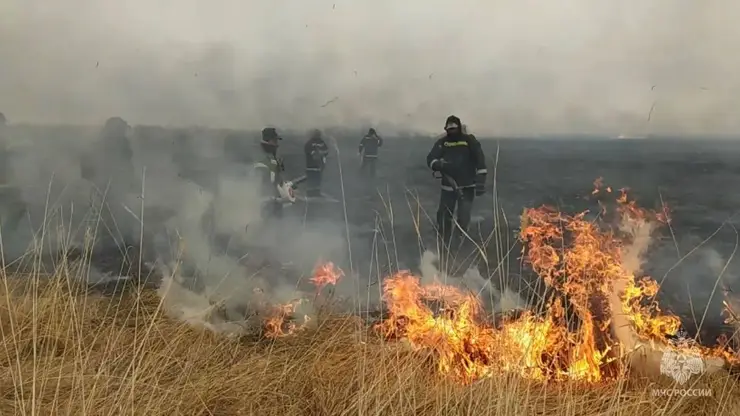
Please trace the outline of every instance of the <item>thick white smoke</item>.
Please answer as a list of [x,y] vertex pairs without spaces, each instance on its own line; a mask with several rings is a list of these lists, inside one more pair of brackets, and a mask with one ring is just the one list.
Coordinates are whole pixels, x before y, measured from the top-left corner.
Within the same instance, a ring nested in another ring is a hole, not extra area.
[[506,311],[523,308],[527,307],[527,302],[518,294],[507,287],[500,289],[492,285],[490,280],[483,277],[477,267],[473,266],[463,272],[461,276],[451,276],[438,268],[439,260],[439,256],[431,251],[426,251],[422,254],[419,267],[423,284],[440,283],[478,294],[483,301],[490,300],[491,304],[486,305],[496,311]]
[[38,0],[9,0],[0,5],[0,59],[4,63],[0,84],[0,107],[12,121],[96,122],[115,114],[136,122],[260,127],[270,123],[288,128],[385,122],[436,132],[445,116],[455,112],[482,134],[595,133],[637,135],[655,133],[734,134],[740,131],[740,117],[734,112],[740,96],[738,7],[732,0],[670,0],[602,2],[575,0],[552,2],[529,0],[338,1],[186,0],[149,1],[75,0],[57,3]]

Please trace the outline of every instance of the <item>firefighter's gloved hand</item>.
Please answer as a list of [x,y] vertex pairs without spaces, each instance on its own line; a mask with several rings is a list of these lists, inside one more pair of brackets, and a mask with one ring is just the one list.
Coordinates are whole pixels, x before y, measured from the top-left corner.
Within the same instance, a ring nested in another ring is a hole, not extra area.
[[[479,196],[485,194],[485,190],[486,178],[487,174],[483,170],[482,173],[478,173],[476,177],[476,196]],[[481,172],[481,170],[478,171]]]
[[447,162],[443,159],[439,159],[434,161],[433,162],[430,167],[434,171],[440,172],[444,170],[444,166]]

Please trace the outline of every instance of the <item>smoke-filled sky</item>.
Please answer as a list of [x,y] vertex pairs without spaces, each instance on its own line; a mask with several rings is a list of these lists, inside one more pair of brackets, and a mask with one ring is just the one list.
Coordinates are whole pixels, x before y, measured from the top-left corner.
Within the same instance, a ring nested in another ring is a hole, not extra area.
[[455,113],[476,132],[498,134],[597,133],[639,135],[657,133],[702,134],[740,134],[740,3],[735,0],[310,0],[6,0],[0,3],[0,110],[13,122],[101,123],[107,116],[120,115],[133,123],[184,124],[258,128],[264,125],[304,128],[314,125],[363,125],[382,122],[439,132],[447,115]]

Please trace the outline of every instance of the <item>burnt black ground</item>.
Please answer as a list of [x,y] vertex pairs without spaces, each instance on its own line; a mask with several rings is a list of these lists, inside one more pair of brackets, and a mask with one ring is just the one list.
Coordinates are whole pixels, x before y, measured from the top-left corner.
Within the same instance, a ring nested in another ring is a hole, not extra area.
[[[740,293],[740,283],[735,284],[740,265],[732,256],[737,239],[734,215],[740,206],[740,198],[734,190],[740,183],[740,141],[654,139],[650,140],[481,139],[489,164],[488,194],[476,200],[473,214],[484,219],[470,231],[479,241],[493,230],[493,195],[494,175],[499,208],[505,213],[502,247],[489,246],[485,249],[489,264],[478,267],[484,276],[490,276],[501,259],[497,252],[506,252],[514,243],[522,208],[551,204],[573,214],[596,206],[584,198],[590,195],[595,177],[603,177],[605,183],[615,189],[629,187],[640,205],[647,208],[657,208],[662,198],[672,209],[672,231],[665,228],[648,253],[644,271],[664,283],[660,297],[663,308],[680,314],[688,331],[693,333],[707,308],[705,325],[713,334],[721,324],[721,302],[725,286]],[[311,212],[336,224],[345,225],[345,210],[350,228],[353,269],[372,282],[382,275],[397,269],[416,269],[423,249],[436,250],[433,224],[439,192],[438,184],[425,164],[425,157],[433,142],[431,138],[388,137],[380,153],[376,178],[372,180],[360,176],[357,145],[361,136],[336,131],[339,155],[333,147],[325,174],[324,192],[347,204],[311,204]],[[184,152],[182,175],[206,188],[213,188],[227,161],[247,163],[255,157],[256,133],[210,131],[196,134],[191,149],[197,149],[205,141],[222,143],[225,136],[231,135],[227,152],[204,154],[200,151]],[[170,159],[176,147],[170,130],[140,128],[136,131],[138,157],[145,153],[148,160]],[[286,135],[279,152],[284,156],[288,178],[303,174],[302,135]],[[507,283],[516,289],[526,289],[530,279],[520,263],[520,246],[511,250],[505,272]],[[481,259],[470,259],[471,247],[462,247],[451,267],[464,267]],[[38,129],[27,136],[57,135],[57,131]],[[350,269],[348,258],[332,258],[345,269]],[[421,214],[419,234],[415,229],[413,216]],[[65,130],[65,136],[73,140],[74,133]],[[697,245],[714,234],[712,238],[696,250]],[[499,276],[494,276],[493,284],[500,285]],[[370,265],[377,261],[380,272]],[[693,253],[679,263],[694,248]]]

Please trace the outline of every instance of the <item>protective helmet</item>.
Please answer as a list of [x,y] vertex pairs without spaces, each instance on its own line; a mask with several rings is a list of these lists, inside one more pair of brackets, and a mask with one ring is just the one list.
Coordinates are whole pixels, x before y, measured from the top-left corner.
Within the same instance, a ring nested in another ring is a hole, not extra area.
[[276,128],[272,127],[267,127],[262,130],[262,137],[261,144],[267,145],[278,146],[278,141],[282,139],[277,132]]
[[444,129],[447,131],[457,129],[461,129],[462,125],[461,121],[458,117],[454,115],[449,115],[451,116],[447,117]]
[[376,134],[376,130],[374,128],[370,128],[368,131],[369,136],[370,135],[374,135]]
[[309,133],[309,138],[312,139],[318,139],[322,138],[322,134],[321,130],[317,129],[311,129]]

